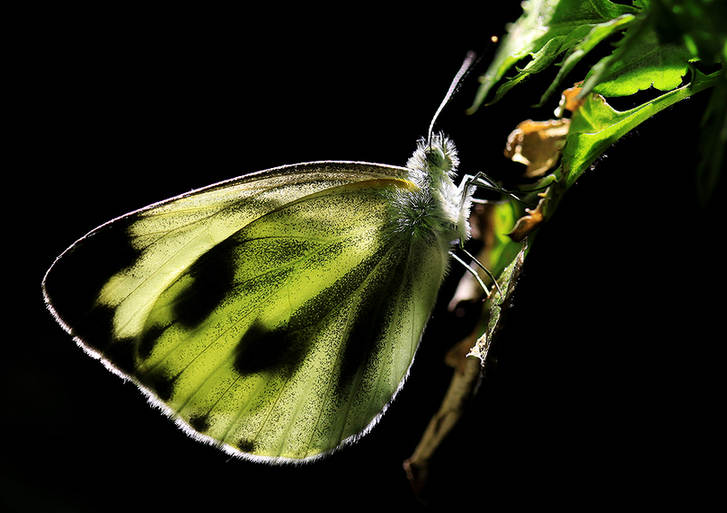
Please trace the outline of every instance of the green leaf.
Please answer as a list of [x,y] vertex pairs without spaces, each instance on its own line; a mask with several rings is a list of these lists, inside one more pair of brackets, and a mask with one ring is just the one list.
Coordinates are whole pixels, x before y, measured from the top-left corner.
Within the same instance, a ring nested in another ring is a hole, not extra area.
[[632,7],[614,3],[608,0],[529,0],[523,4],[524,14],[510,28],[487,72],[479,79],[482,83],[470,112],[474,111],[484,102],[491,90],[516,63],[529,55],[532,57],[526,66],[502,85],[496,94],[496,100],[500,98],[511,88],[531,75],[539,72],[551,65],[559,55],[572,50],[587,41],[593,46],[605,36],[602,31],[593,32],[595,27],[612,23],[614,19],[637,12]]
[[610,106],[602,96],[594,94],[587,96],[584,103],[573,115],[571,125],[562,156],[561,165],[558,171],[562,187],[567,188],[614,142],[647,119],[666,108],[702,90],[715,85],[719,78],[719,71],[707,76],[695,70],[694,79],[688,84],[668,92],[635,108],[621,112],[617,111]]
[[663,91],[668,91],[679,86],[688,70],[688,62],[692,56],[682,41],[666,43],[661,41],[657,33],[646,20],[630,27],[614,52],[597,63],[586,76],[582,94],[586,94],[592,90],[607,97],[631,95],[651,87]]
[[661,39],[665,41],[684,41],[693,56],[710,63],[727,62],[727,2],[710,0],[654,0],[651,5],[650,14]]
[[604,39],[632,23],[636,19],[633,15],[627,14],[601,24],[594,26],[584,40],[574,47],[567,55],[561,64],[561,68],[555,79],[540,99],[538,106],[540,106],[550,97],[560,84],[562,80],[576,65],[583,58],[599,43]]
[[495,204],[495,209],[492,216],[494,237],[490,248],[488,252],[488,263],[493,274],[498,275],[509,265],[522,248],[522,244],[514,241],[507,235],[513,228],[517,220],[522,214],[522,209],[512,201]]
[[710,101],[702,122],[702,136],[700,142],[700,158],[697,168],[697,185],[701,200],[706,203],[717,184],[720,174],[725,168],[725,146],[727,146],[727,73],[723,73],[718,83],[712,91]]

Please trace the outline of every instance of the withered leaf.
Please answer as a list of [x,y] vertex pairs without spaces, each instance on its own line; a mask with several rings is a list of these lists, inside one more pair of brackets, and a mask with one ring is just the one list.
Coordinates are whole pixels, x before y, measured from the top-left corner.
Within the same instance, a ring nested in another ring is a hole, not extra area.
[[575,112],[585,102],[585,98],[578,97],[583,89],[578,85],[564,90],[561,97],[558,107],[555,112],[556,116],[560,117],[564,114],[564,110]]
[[512,231],[507,235],[513,240],[517,242],[521,241],[543,221],[543,208],[546,198],[541,198],[535,209],[525,209],[526,214],[518,219]]
[[524,176],[528,178],[533,178],[542,176],[556,164],[564,144],[570,125],[570,119],[554,119],[556,120],[540,121],[527,120],[520,123],[509,135],[504,153],[507,158],[527,166]]

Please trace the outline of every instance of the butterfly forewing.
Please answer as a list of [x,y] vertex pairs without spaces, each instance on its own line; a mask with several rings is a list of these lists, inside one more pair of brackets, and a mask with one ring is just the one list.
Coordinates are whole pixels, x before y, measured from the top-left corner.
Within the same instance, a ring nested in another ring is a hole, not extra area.
[[76,337],[161,402],[167,412],[208,440],[233,453],[273,459],[304,459],[330,451],[368,428],[392,398],[408,371],[443,275],[446,257],[438,246],[399,230],[392,195],[404,193],[413,185],[405,180],[407,169],[354,163],[316,163],[266,172],[205,189],[129,215],[104,226],[79,241],[58,260],[46,278],[45,289],[49,302]]

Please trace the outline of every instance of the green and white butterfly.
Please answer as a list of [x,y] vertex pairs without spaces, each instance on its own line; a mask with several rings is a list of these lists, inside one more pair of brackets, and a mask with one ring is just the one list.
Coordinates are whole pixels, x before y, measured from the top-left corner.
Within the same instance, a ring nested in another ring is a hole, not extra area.
[[118,375],[131,381],[193,438],[216,445],[229,454],[266,462],[299,461],[320,457],[368,432],[386,410],[406,378],[447,268],[451,245],[469,239],[468,219],[475,182],[469,176],[457,187],[452,181],[458,162],[455,146],[444,136],[431,134],[420,143],[405,167],[357,162],[322,161],[279,167],[221,182],[129,213],[100,226],[77,241],[57,258],[42,281],[48,308],[80,346]]

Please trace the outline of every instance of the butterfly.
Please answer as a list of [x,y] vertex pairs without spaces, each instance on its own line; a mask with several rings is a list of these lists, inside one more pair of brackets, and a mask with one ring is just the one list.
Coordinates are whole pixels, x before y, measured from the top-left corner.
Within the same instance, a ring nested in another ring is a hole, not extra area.
[[[60,324],[88,354],[101,360],[109,370],[131,382],[190,436],[238,457],[272,463],[314,460],[360,438],[374,426],[404,383],[449,264],[452,246],[470,238],[468,220],[477,178],[465,177],[458,186],[453,181],[458,163],[456,147],[446,136],[432,133],[433,119],[427,140],[421,140],[405,167],[360,162],[322,161],[276,167],[215,184],[136,210],[106,223],[76,241],[53,262],[42,283],[46,305]],[[448,96],[466,68],[467,62],[457,75]]]

